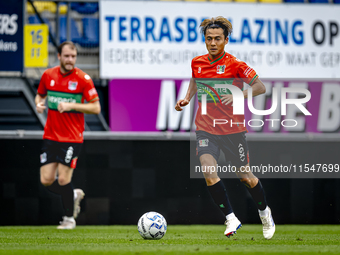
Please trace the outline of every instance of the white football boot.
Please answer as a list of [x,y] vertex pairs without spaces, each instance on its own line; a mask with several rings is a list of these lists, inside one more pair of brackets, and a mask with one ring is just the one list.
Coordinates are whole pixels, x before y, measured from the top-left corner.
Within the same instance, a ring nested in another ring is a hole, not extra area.
[[63,216],[63,221],[60,221],[60,225],[56,228],[59,229],[74,229],[76,227],[76,223],[73,217],[71,217]]
[[274,223],[271,211],[269,207],[267,207],[268,211],[267,215],[261,217],[261,214],[260,217],[262,222],[263,228],[263,235],[265,239],[271,239],[273,236],[275,232],[275,223]]
[[80,203],[83,198],[84,198],[85,194],[83,191],[84,190],[78,189],[74,189],[75,196],[74,203],[74,209],[73,216],[75,220],[78,216],[81,210]]
[[236,216],[231,218],[230,219],[225,221],[226,229],[224,233],[225,236],[229,237],[234,235],[235,233],[236,235],[236,231],[242,227],[242,225],[241,223]]

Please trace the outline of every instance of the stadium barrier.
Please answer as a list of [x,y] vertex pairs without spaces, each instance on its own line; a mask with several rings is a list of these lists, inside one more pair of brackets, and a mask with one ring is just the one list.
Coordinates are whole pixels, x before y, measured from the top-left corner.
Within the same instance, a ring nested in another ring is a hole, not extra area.
[[[116,133],[111,134],[85,133],[85,139],[73,180],[74,187],[84,189],[86,195],[82,205],[82,211],[76,224],[136,224],[139,218],[144,212],[153,210],[162,213],[170,224],[222,224],[224,220],[222,215],[209,196],[204,179],[190,179],[189,163],[190,144],[185,135],[170,135],[166,133],[161,137],[150,134],[129,136]],[[0,206],[7,209],[0,212],[0,225],[44,225],[57,224],[63,214],[60,199],[46,190],[39,182],[39,159],[42,131],[2,131],[0,138],[0,151],[3,160],[0,170]],[[277,224],[318,224],[316,223],[333,224],[339,223],[340,208],[340,179],[261,179]],[[299,165],[307,163],[313,164],[326,162],[332,164],[338,163],[339,147],[336,141],[319,142],[253,141],[249,140],[251,163],[255,165],[262,163],[275,165],[291,163]],[[236,179],[224,179],[234,210],[243,223],[260,223],[256,207],[243,184]]]

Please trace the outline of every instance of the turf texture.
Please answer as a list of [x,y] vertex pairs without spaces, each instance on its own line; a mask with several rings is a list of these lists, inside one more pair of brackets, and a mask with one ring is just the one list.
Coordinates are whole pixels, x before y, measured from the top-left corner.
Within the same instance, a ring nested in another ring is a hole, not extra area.
[[55,226],[48,226],[0,227],[0,254],[32,255],[41,254],[53,255],[66,254],[340,254],[340,225],[277,225],[275,234],[272,240],[265,240],[262,235],[262,225],[244,225],[237,234],[228,239],[223,234],[225,229],[223,225],[169,225],[166,235],[161,240],[145,240],[140,237],[136,226],[79,226],[74,230],[57,230]]

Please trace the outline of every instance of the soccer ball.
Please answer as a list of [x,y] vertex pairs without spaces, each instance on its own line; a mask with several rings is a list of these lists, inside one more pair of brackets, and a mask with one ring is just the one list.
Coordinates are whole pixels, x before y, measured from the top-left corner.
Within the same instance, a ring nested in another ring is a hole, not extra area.
[[160,214],[156,212],[148,212],[141,216],[138,222],[138,230],[141,236],[145,239],[161,239],[165,234],[167,230],[167,223],[164,217]]

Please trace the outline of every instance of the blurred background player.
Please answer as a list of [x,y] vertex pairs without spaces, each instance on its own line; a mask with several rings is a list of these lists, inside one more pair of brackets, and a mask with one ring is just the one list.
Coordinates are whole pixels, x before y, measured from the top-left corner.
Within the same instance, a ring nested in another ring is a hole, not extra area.
[[[61,195],[63,206],[66,214],[57,229],[74,229],[76,225],[75,219],[78,215],[80,211],[80,202],[83,198],[85,194],[81,189],[73,189],[71,181],[83,141],[84,121],[84,113],[89,114],[99,114],[101,109],[97,92],[90,76],[75,66],[77,55],[77,49],[73,43],[66,41],[58,46],[58,57],[60,65],[46,70],[42,75],[35,100],[36,108],[37,112],[42,113],[48,106],[48,112],[46,124],[44,129],[43,142],[40,158],[41,166],[40,171],[41,183],[49,190],[54,193]],[[84,99],[88,102],[84,104]]]
[[[252,95],[255,96],[265,93],[265,87],[254,70],[245,63],[239,60],[230,54],[224,51],[224,47],[228,43],[229,37],[232,31],[232,25],[228,20],[222,17],[215,17],[217,18],[206,19],[200,24],[201,30],[205,37],[205,41],[208,54],[196,57],[192,61],[192,78],[185,98],[178,101],[175,107],[176,111],[181,111],[183,106],[187,105],[196,92],[198,93],[199,109],[198,107],[195,123],[197,127],[196,133],[197,147],[197,152],[203,169],[208,169],[212,166],[216,168],[218,159],[220,154],[220,149],[224,152],[226,160],[231,162],[237,169],[237,175],[241,182],[246,186],[257,206],[263,226],[263,234],[266,239],[271,239],[275,231],[275,226],[270,209],[267,205],[264,190],[259,179],[253,175],[249,168],[248,147],[245,135],[247,131],[244,120],[244,115],[233,115],[233,98],[231,94],[213,88],[215,82],[208,79],[215,78],[233,79],[233,84],[243,90],[243,80],[252,87]],[[218,176],[216,171],[204,172],[204,176],[210,193],[215,202],[226,216],[226,230],[224,234],[229,237],[233,235],[242,226],[241,223],[235,215],[229,201],[224,184]],[[209,88],[212,95],[215,92],[219,94],[222,104],[207,101],[207,115],[201,115],[202,109],[201,100],[202,96]],[[225,119],[234,125],[213,125],[213,119]],[[243,91],[244,98],[248,98],[247,90]]]

